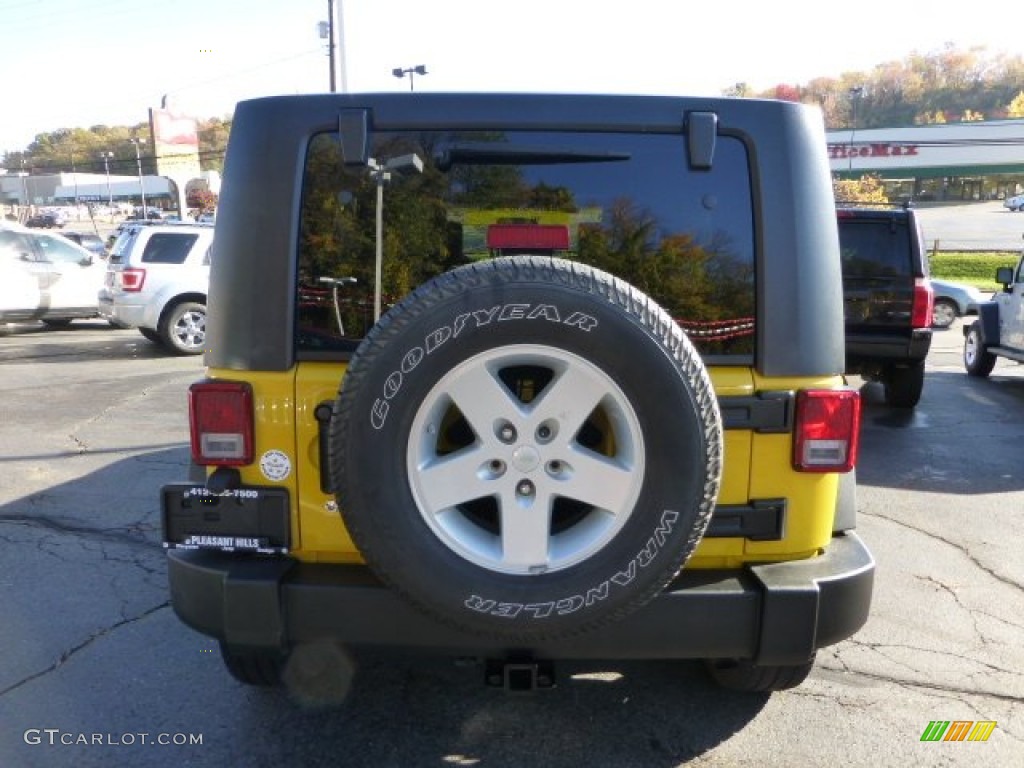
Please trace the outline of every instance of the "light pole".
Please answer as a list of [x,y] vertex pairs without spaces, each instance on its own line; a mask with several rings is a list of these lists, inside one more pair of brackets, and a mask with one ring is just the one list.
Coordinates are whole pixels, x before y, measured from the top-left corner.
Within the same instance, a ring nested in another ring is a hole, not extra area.
[[862,96],[864,90],[863,85],[849,88],[849,95],[851,100],[852,112],[852,124],[850,138],[850,144],[848,154],[848,171],[852,171],[852,162],[853,156],[854,138],[857,126],[857,105],[859,100]]
[[369,158],[369,167],[376,184],[375,238],[375,272],[374,295],[374,322],[378,322],[381,314],[382,292],[383,233],[383,187],[390,179],[390,173],[384,166],[378,165],[374,158]]
[[391,180],[392,171],[422,173],[424,165],[420,157],[414,153],[382,161],[369,157],[367,163],[371,177],[376,182],[375,251],[374,322],[378,321],[381,315],[382,293],[383,233],[384,186]]
[[78,211],[78,206],[80,205],[79,196],[79,191],[77,173],[75,165],[74,150],[72,145],[69,149],[69,159],[70,159],[74,185],[75,189],[75,202],[76,210],[75,214],[77,219],[79,214]]
[[395,68],[391,71],[394,77],[401,79],[408,73],[410,80],[410,91],[414,91],[414,79],[415,75],[424,75],[428,74],[425,65],[418,65],[414,67],[404,68]]
[[22,204],[27,207],[29,204],[29,199],[27,183],[26,179],[27,175],[25,168],[25,161],[24,156],[21,156],[20,161],[21,166],[22,196]]
[[141,163],[141,159],[139,146],[141,142],[138,138],[134,138],[129,140],[134,147],[137,161],[138,176],[140,185],[141,200],[143,216],[143,220],[148,220],[148,212],[145,195]]
[[105,166],[107,191],[108,191],[108,207],[112,207],[112,198],[109,167],[109,159],[115,156],[112,152],[108,151],[100,153],[100,157],[103,161]]

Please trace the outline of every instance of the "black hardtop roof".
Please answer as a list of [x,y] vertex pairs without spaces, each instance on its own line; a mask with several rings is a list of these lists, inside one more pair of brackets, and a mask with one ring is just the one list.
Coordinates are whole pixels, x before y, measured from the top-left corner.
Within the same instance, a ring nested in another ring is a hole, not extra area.
[[490,130],[535,130],[620,131],[685,135],[691,122],[715,135],[736,138],[747,147],[758,259],[770,253],[770,263],[758,264],[758,308],[771,317],[759,323],[755,366],[766,375],[817,375],[842,373],[844,361],[837,227],[822,115],[818,108],[791,102],[719,97],[570,94],[405,92],[354,94],[313,94],[264,97],[240,102],[235,111],[225,161],[217,221],[217,257],[212,263],[207,361],[208,366],[244,370],[287,370],[294,362],[294,300],[303,169],[308,147],[314,136],[354,123],[367,131]]
[[424,129],[466,125],[512,129],[545,128],[560,125],[577,129],[589,127],[595,130],[635,129],[645,124],[678,125],[684,111],[714,110],[723,120],[729,120],[734,111],[743,114],[771,111],[795,111],[815,108],[790,102],[728,97],[697,97],[656,95],[498,92],[437,92],[417,93],[372,92],[351,94],[300,94],[262,97],[238,102],[236,113],[254,110],[265,115],[291,113],[300,109],[308,119],[320,109],[335,111],[339,109],[365,108],[373,110],[373,126],[380,131],[399,126],[408,129]]

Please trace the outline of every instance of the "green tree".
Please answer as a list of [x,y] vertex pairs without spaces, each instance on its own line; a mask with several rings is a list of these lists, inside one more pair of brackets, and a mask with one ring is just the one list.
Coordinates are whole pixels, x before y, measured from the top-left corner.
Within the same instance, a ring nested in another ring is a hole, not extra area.
[[198,126],[200,164],[203,171],[209,170],[222,171],[224,155],[227,146],[231,125],[231,119],[214,117],[206,120],[200,120]]
[[[142,140],[140,151],[143,174],[156,173],[156,162],[149,142],[150,130],[148,121],[130,126],[116,126],[98,125],[87,128],[64,128],[38,134],[25,150],[5,153],[1,165],[10,169],[20,169],[22,159],[25,168],[33,173],[54,173],[74,171],[104,173],[106,167],[101,155],[107,152],[114,153],[108,161],[111,174],[133,175],[138,171],[138,165],[132,139]],[[229,119],[213,118],[199,122],[200,164],[203,170],[221,170],[231,124]]]

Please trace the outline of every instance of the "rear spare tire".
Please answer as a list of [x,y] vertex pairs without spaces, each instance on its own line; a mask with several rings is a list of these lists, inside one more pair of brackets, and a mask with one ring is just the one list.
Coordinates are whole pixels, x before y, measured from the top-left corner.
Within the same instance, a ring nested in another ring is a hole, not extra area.
[[567,636],[618,619],[646,603],[672,579],[700,541],[714,507],[721,472],[722,430],[714,389],[697,352],[670,316],[637,289],[592,268],[557,259],[517,256],[467,266],[440,276],[419,288],[384,316],[355,353],[340,389],[330,433],[332,478],[347,528],[366,560],[379,577],[428,614],[462,630],[506,640],[539,641]]

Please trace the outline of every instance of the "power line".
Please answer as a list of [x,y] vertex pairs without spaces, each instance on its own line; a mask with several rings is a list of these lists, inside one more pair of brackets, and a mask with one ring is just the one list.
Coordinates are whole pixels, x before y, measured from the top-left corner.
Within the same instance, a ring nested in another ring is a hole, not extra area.
[[320,47],[309,49],[248,68],[225,73],[217,77],[206,79],[167,90],[163,93],[173,94],[193,88],[203,86],[253,72],[290,61],[321,53]]

